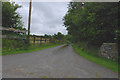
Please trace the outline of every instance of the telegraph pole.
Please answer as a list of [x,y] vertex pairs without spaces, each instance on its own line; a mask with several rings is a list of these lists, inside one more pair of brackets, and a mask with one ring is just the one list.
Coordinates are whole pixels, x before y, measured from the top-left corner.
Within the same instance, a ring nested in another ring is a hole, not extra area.
[[30,34],[30,29],[31,17],[31,9],[32,1],[30,0],[29,9],[29,18],[28,22],[29,20],[28,25],[28,39]]

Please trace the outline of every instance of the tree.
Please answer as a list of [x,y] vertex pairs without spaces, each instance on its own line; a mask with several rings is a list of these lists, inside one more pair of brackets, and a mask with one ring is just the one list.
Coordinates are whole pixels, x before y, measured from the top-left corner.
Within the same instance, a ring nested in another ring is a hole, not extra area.
[[58,33],[53,35],[54,38],[59,40],[63,40],[64,39],[64,35],[60,32],[58,32]]
[[45,34],[44,37],[46,38],[50,38],[52,36],[50,35]]
[[118,5],[117,1],[116,3],[112,2],[114,3],[103,3],[105,2],[98,3],[94,2],[94,3],[91,2],[87,3],[89,2],[84,3],[84,5],[80,2],[70,2],[68,6],[68,11],[66,15],[65,15],[63,19],[65,27],[67,27],[68,33],[69,34],[73,37],[71,38],[73,41],[74,42],[86,41],[91,44],[100,45],[104,42],[115,42],[115,40],[114,40],[118,34],[118,33],[120,30],[118,28]]
[[10,27],[20,29],[22,29],[23,25],[22,21],[21,20],[22,17],[20,15],[17,11],[17,9],[23,7],[17,4],[15,4],[15,2],[10,3],[12,2],[3,2],[2,5],[2,26],[5,27]]

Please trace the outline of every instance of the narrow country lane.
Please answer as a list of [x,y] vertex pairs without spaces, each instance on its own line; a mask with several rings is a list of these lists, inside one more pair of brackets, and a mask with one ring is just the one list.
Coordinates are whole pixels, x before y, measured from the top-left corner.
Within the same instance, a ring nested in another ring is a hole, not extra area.
[[117,78],[118,76],[118,74],[97,64],[96,64],[85,59],[79,55],[75,53],[71,45],[68,46],[62,45],[60,46],[59,46],[42,50],[34,52],[27,53],[21,54],[11,55],[7,55],[2,57],[3,63],[2,67],[3,69],[3,78]]

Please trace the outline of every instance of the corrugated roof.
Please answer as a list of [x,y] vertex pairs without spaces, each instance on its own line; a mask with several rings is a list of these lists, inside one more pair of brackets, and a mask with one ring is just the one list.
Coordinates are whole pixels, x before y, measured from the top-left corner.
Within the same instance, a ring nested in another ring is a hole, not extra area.
[[13,31],[13,32],[26,33],[28,31],[26,30],[21,30],[13,28],[5,27],[1,27],[0,25],[0,30]]

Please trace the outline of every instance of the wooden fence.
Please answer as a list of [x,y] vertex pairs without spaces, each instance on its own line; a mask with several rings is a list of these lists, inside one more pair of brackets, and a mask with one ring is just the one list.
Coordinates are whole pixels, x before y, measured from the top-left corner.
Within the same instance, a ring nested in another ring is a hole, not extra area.
[[[29,38],[29,43],[32,44],[37,44],[50,43],[56,43],[61,41],[53,38],[46,38],[42,36],[29,36]],[[17,40],[21,41],[19,40],[24,40],[24,42],[28,41],[28,39],[27,41],[28,37],[27,39],[28,36],[23,36],[15,35],[1,35],[2,40],[3,39],[16,40],[17,42]]]
[[28,35],[26,35],[27,30],[26,32],[26,30],[21,30],[12,28],[8,28],[2,27],[0,25],[0,32],[2,32],[2,35],[0,35],[0,39],[2,39],[3,43],[11,42],[15,42],[15,44],[19,43],[23,45],[26,44],[30,43],[31,44],[36,44],[51,43],[56,43],[61,41],[54,38],[48,38],[44,36],[30,35],[28,39]]
[[39,36],[30,36],[29,39],[30,44],[36,44],[49,43],[54,43],[59,42],[59,40],[51,38],[46,38]]
[[[47,38],[43,36],[31,35],[29,36],[29,39],[28,39],[28,35],[26,35],[26,30],[19,30],[19,29],[14,29],[14,28],[6,28],[6,27],[0,27],[0,31],[2,31],[3,34],[2,35],[0,35],[0,38],[2,38],[2,39],[15,40],[15,41],[22,41],[23,40],[24,43],[26,44],[27,43],[29,42],[30,44],[42,44],[42,43],[56,43],[56,42],[59,42],[61,40],[53,39],[53,38]],[[29,40],[29,41],[28,41]]]

